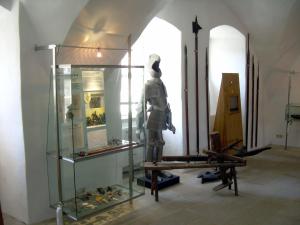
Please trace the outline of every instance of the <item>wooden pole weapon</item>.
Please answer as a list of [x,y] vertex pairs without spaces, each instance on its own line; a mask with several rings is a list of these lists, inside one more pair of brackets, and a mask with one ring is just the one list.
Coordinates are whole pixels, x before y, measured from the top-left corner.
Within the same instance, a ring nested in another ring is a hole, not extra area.
[[245,141],[246,149],[247,150],[248,148],[248,135],[249,117],[249,82],[250,64],[250,58],[249,41],[249,32],[247,35],[247,45],[246,62],[246,122],[245,135],[246,143]]
[[259,114],[258,116],[259,110],[258,111],[259,105],[259,74],[260,76],[259,72],[260,74],[259,67],[259,62],[258,64],[257,78],[256,87],[256,123],[255,128],[256,126],[255,137],[255,147],[257,147],[258,141],[258,122]]
[[187,47],[185,44],[184,48],[184,52],[185,74],[185,87],[184,91],[185,95],[185,109],[186,127],[186,154],[189,155],[190,155],[189,140],[189,118],[188,101],[188,62],[187,51]]
[[198,80],[198,33],[200,29],[202,29],[197,20],[197,15],[195,19],[195,20],[192,24],[193,32],[195,35],[195,51],[194,49],[195,55],[195,77],[196,101],[196,140],[197,154],[199,154],[200,143],[199,142],[199,97],[198,82],[199,78]]
[[255,87],[255,69],[254,60],[254,56],[252,56],[252,74],[251,78],[252,84],[251,98],[252,96],[251,107],[251,148],[253,148],[254,134],[254,111],[255,101],[254,103],[255,99],[254,93]]
[[205,72],[206,74],[205,78],[206,82],[206,112],[207,128],[207,138],[208,150],[210,150],[210,136],[209,132],[210,122],[209,120],[210,118],[209,97],[209,63],[208,52],[208,48],[206,48],[206,56],[205,54],[206,63]]

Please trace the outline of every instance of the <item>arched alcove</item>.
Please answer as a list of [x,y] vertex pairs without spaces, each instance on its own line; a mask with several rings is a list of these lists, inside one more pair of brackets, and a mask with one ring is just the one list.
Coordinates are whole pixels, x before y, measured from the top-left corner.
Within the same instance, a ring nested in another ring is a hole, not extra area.
[[246,82],[245,75],[245,60],[246,52],[245,37],[240,31],[235,28],[231,26],[226,25],[222,25],[214,28],[210,30],[209,47],[209,77],[210,99],[210,107],[211,129],[212,129],[214,122],[218,100],[222,76],[222,73],[239,73],[240,90],[242,114],[243,127],[245,131],[245,86]]
[[[161,57],[161,61],[160,65],[162,72],[162,79],[166,87],[168,95],[168,99],[172,112],[172,119],[177,131],[174,136],[170,131],[164,131],[164,137],[166,144],[164,150],[164,155],[171,154],[182,154],[182,111],[181,88],[181,31],[165,20],[155,17],[150,22],[145,28],[140,36],[133,45],[132,58],[132,63],[136,65],[145,65],[145,82],[149,77],[147,66],[149,55],[155,53]],[[121,96],[125,96],[126,89],[121,89]],[[123,59],[124,65],[127,61],[127,54]]]

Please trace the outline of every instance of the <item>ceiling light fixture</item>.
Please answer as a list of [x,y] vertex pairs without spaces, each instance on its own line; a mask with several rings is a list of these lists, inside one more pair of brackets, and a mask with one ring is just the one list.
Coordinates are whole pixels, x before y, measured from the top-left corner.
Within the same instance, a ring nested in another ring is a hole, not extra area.
[[102,56],[102,54],[99,47],[97,50],[96,56],[97,58],[101,58]]

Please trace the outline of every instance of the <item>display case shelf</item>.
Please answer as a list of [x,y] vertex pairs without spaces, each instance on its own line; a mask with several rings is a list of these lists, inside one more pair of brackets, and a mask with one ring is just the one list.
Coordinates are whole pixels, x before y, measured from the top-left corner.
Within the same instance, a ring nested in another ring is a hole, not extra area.
[[[96,191],[92,192],[82,194],[82,196],[77,197],[77,200],[71,199],[65,201],[65,209],[66,207],[65,213],[71,218],[75,220],[91,214],[97,212],[102,211],[109,208],[125,202],[131,199],[141,196],[143,194],[139,191],[133,190],[131,194],[130,191],[127,187],[118,185],[111,185],[112,190],[111,194],[100,194]],[[56,208],[55,206],[52,207]],[[76,207],[77,204],[77,209]]]
[[[139,148],[144,147],[144,144],[142,143],[133,143],[129,144],[126,144],[112,147],[110,146],[92,150],[86,153],[84,152],[81,156],[79,155],[80,153],[73,155],[73,153],[72,153],[68,155],[62,155],[61,159],[67,162],[74,163],[76,163],[82,161],[89,160],[94,158],[101,157],[105,155],[118,153],[120,152],[127,151],[131,149]],[[47,156],[54,158],[56,158],[56,152],[49,152],[48,151]]]

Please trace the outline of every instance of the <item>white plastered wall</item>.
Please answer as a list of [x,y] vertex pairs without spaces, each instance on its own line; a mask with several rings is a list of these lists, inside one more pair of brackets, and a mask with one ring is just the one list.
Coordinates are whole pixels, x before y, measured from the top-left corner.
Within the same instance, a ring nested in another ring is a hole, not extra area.
[[0,72],[1,76],[0,89],[0,101],[1,105],[0,110],[0,195],[1,206],[4,213],[12,215],[22,221],[28,221],[27,202],[27,189],[25,171],[25,153],[23,131],[21,101],[20,55],[19,22],[19,1],[13,1],[9,10],[0,6],[0,34],[1,38],[0,45]]
[[[299,87],[300,81],[300,74],[289,74],[293,71],[300,71],[300,56],[294,60],[291,64],[290,69],[273,68],[273,69],[269,75],[265,77],[264,82],[265,89],[264,104],[264,118],[266,126],[266,141],[273,144],[280,145],[285,145],[286,126],[285,115],[286,104],[288,103],[288,97],[289,75],[291,76],[291,86],[290,103],[300,104],[300,91]],[[300,134],[300,125],[299,121],[294,121],[292,125],[288,126],[288,146],[295,147],[300,147],[300,142],[299,138]]]
[[28,194],[28,206],[27,210],[30,217],[25,222],[29,224],[38,222],[54,216],[54,211],[49,208],[46,154],[47,122],[49,85],[50,77],[51,52],[35,52],[34,47],[36,44],[41,45],[55,43],[62,43],[70,26],[80,11],[87,1],[75,0],[36,1],[32,0],[21,1],[20,10],[20,35],[21,57],[21,86],[23,122],[26,162],[26,174]]

